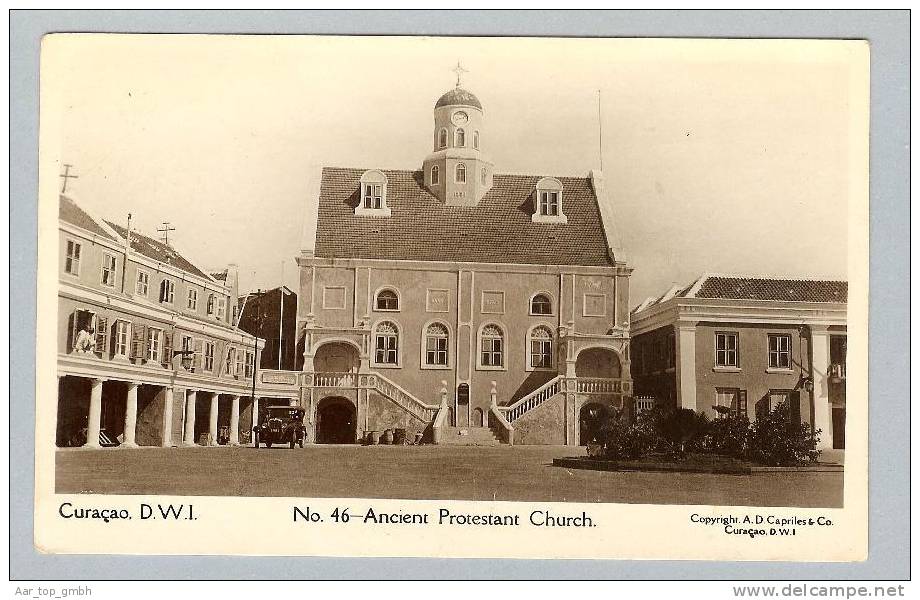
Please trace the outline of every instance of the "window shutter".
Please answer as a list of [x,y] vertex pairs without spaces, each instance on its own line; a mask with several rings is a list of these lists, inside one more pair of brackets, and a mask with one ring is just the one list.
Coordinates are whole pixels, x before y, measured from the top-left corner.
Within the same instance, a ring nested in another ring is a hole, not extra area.
[[69,338],[67,345],[69,353],[75,350],[78,317],[77,316],[78,311],[74,311],[70,316]]
[[197,339],[194,343],[193,371],[197,372],[201,372],[202,368],[202,358],[204,342],[202,339]]
[[161,358],[161,364],[168,368],[172,366],[172,333],[163,330],[163,342]]
[[108,335],[107,326],[107,319],[97,316],[95,332],[95,352],[101,357],[105,356],[107,348]]
[[146,355],[147,337],[147,325],[135,325],[132,327],[131,350],[131,358],[138,361],[143,361]]
[[738,397],[738,412],[740,416],[747,416],[747,390],[739,390]]

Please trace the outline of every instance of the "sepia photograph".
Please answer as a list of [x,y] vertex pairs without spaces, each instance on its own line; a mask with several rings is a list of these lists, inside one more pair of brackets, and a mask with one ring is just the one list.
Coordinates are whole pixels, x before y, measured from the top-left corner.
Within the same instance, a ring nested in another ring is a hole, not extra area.
[[[762,508],[852,510],[845,521],[864,542],[866,524],[868,272],[868,45],[863,41],[57,34],[42,40],[39,313],[40,321],[36,499],[64,529],[122,501],[110,519],[196,519],[201,496],[257,510],[258,502],[297,499],[283,514],[287,521],[315,521],[308,498],[489,503],[472,509],[354,506],[350,517],[365,524],[519,525],[514,503],[541,503],[519,518],[537,528],[598,528],[600,511],[628,504],[639,510],[690,507],[683,520],[744,540],[752,528],[724,511]],[[841,560],[864,557],[865,545],[837,543]],[[181,497],[183,504],[130,504],[132,498]],[[321,519],[339,521],[330,504]]]

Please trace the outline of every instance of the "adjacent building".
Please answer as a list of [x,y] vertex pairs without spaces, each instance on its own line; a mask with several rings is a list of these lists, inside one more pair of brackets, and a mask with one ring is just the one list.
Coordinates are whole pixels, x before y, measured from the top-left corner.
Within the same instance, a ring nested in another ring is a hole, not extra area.
[[58,382],[56,442],[58,446],[155,446],[236,444],[247,443],[260,397],[288,403],[299,396],[295,388],[278,385],[267,391],[257,377],[256,358],[265,342],[237,328],[233,322],[237,283],[235,266],[224,270],[222,281],[208,274],[170,246],[131,229],[130,220],[120,224],[94,217],[68,196],[59,197],[59,264],[57,366]]
[[578,444],[611,408],[622,405],[632,393],[629,357],[628,265],[618,242],[611,204],[599,171],[580,178],[497,173],[486,152],[490,140],[480,100],[457,85],[434,103],[431,150],[416,170],[324,167],[315,218],[310,220],[301,255],[297,335],[303,358],[303,404],[308,410],[312,439],[321,442],[354,442],[367,434],[392,428],[425,434],[440,443]]
[[632,375],[636,396],[653,398],[655,402],[698,410],[714,418],[719,414],[713,406],[724,406],[751,419],[785,401],[790,405],[790,418],[802,421],[822,430],[821,447],[844,448],[845,442],[847,308],[847,282],[712,275],[704,275],[687,286],[674,286],[660,297],[648,299],[631,312]]
[[265,340],[265,347],[261,354],[260,365],[261,369],[300,370],[303,363],[303,351],[298,352],[296,346],[297,294],[284,285],[270,290],[258,290],[245,295],[239,299],[237,307],[240,315],[239,328]]

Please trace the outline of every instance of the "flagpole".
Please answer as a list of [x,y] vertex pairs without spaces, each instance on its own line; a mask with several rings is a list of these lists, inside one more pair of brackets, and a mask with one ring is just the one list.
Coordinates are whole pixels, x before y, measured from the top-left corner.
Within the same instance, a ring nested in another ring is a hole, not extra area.
[[284,293],[284,260],[281,263],[281,285],[279,289],[280,297],[279,329],[278,367],[278,371],[282,369],[283,330]]

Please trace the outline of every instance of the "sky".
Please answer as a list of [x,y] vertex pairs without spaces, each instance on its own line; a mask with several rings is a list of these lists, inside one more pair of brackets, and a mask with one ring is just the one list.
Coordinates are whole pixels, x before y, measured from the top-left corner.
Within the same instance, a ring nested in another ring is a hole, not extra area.
[[171,223],[170,243],[205,268],[239,264],[242,290],[277,286],[281,281],[298,290],[297,266],[305,216],[314,212],[321,165],[417,170],[432,147],[434,102],[455,84],[458,59],[466,70],[462,86],[477,95],[485,108],[482,147],[500,173],[582,176],[602,166],[624,251],[631,267],[631,306],[707,272],[813,278],[847,278],[847,202],[854,188],[848,167],[854,148],[867,142],[852,135],[858,102],[854,102],[854,43],[826,42],[392,37],[59,35],[44,38],[41,119],[54,133],[43,137],[41,167],[45,175],[69,162],[78,179],[68,181],[68,193],[95,215],[123,224],[130,212],[136,229],[153,237],[163,221]]

